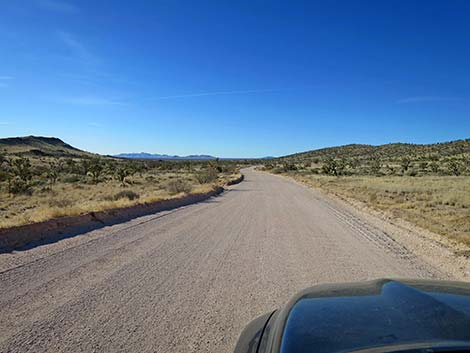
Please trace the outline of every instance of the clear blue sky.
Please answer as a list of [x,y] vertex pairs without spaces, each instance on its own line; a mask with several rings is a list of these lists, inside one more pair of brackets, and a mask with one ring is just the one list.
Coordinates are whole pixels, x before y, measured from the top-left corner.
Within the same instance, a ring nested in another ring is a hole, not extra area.
[[321,1],[197,0],[99,1],[17,0],[0,2],[0,137],[30,135],[56,136],[80,148],[99,153],[141,152],[184,154],[203,153],[226,157],[252,157],[285,154],[327,146],[351,143],[379,144],[398,141],[424,143],[470,137],[470,1],[460,0]]

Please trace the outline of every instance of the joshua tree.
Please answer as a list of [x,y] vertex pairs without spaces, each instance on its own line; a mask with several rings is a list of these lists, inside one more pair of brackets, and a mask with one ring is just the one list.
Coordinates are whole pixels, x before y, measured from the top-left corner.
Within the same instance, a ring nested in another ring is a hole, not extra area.
[[97,183],[103,171],[104,167],[102,161],[99,159],[101,158],[94,158],[90,160],[89,174],[90,173],[94,182]]
[[370,165],[371,173],[375,175],[378,175],[380,172],[382,166],[382,162],[380,158],[377,156],[373,158]]
[[428,162],[424,161],[423,161],[419,163],[419,167],[421,171],[426,172],[426,171],[428,167]]
[[11,174],[8,175],[8,189],[10,193],[15,194],[27,191],[30,187],[30,182],[33,175],[30,161],[26,158],[21,158],[10,161],[10,170]]
[[322,171],[326,174],[338,176],[338,164],[334,158],[329,157],[327,158],[326,158],[322,166]]
[[62,167],[60,163],[51,162],[50,161],[49,166],[47,173],[47,176],[51,183],[51,184],[55,184],[56,183],[60,173]]
[[7,163],[8,161],[8,160],[5,153],[0,151],[0,167],[4,162]]
[[143,166],[142,164],[135,161],[129,161],[126,166],[126,170],[127,169],[129,174],[127,175],[133,175],[137,173],[139,173],[141,174],[143,170]]
[[438,173],[439,171],[439,163],[438,165],[435,161],[431,161],[433,162],[429,163],[429,167],[433,173]]
[[24,182],[29,182],[32,178],[32,170],[30,160],[27,158],[19,158],[21,159],[16,159],[11,162],[12,170],[13,174]]
[[360,162],[358,158],[355,157],[350,160],[349,159],[348,165],[352,168],[350,169],[355,169],[359,167],[360,166]]
[[71,158],[67,158],[65,161],[66,167],[67,172],[69,173],[73,173],[75,172],[77,168],[76,169],[76,164],[75,160]]
[[91,165],[92,160],[89,158],[83,158],[82,160],[81,158],[79,169],[82,175],[87,175],[90,171]]
[[116,168],[115,173],[115,178],[120,182],[122,187],[125,187],[125,178],[131,174],[131,170],[127,167],[125,166],[120,166]]
[[454,159],[451,159],[447,166],[449,173],[453,175],[458,176],[462,173],[462,169],[463,169],[462,163]]
[[404,172],[408,170],[411,164],[411,159],[408,157],[406,156],[401,159],[401,165],[403,169]]

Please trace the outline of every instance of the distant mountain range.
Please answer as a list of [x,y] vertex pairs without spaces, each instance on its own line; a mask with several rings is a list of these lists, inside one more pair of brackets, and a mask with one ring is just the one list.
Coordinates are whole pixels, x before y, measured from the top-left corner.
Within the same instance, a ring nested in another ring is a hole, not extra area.
[[184,156],[161,154],[154,154],[143,152],[138,153],[123,153],[111,156],[111,157],[134,159],[140,159],[163,160],[194,160],[198,161],[219,159],[222,160],[244,160],[265,159],[269,159],[276,158],[270,156],[259,158],[221,158],[209,155],[192,155]]
[[[66,143],[59,138],[38,136],[25,136],[23,137],[18,137],[0,138],[0,153],[3,153],[20,156],[55,157],[91,157],[100,155],[81,150]],[[108,157],[135,159],[162,160],[192,160],[196,161],[213,160],[219,157],[208,155],[192,155],[184,156],[161,154],[154,154],[142,152],[140,153],[123,153],[112,156],[103,156]],[[222,160],[238,160],[255,159],[257,158],[220,158]],[[259,159],[268,159],[273,157],[265,157]]]
[[214,160],[218,158],[210,155],[196,155],[180,156],[176,155],[158,154],[154,154],[143,152],[138,153],[122,153],[113,156],[118,158],[139,159],[165,160]]

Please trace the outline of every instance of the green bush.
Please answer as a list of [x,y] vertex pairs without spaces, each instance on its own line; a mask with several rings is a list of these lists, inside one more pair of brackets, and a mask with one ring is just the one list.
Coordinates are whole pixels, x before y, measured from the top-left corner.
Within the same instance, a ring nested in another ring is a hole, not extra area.
[[209,169],[201,171],[195,175],[197,180],[200,184],[204,184],[212,182],[218,179],[218,174],[217,170],[213,168],[209,168]]
[[168,182],[166,189],[171,194],[177,194],[182,192],[187,193],[191,192],[192,188],[192,186],[188,181],[180,179],[176,179]]

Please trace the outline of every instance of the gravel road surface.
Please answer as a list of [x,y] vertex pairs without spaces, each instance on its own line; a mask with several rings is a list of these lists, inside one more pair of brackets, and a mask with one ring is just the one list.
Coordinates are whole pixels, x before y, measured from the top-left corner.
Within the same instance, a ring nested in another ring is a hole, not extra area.
[[443,278],[445,275],[412,254],[381,231],[355,216],[343,207],[322,197],[319,193],[283,178],[249,169],[245,171],[246,180],[220,196],[198,204],[143,217],[43,246],[0,256],[0,352],[203,352],[218,353],[231,352],[241,330],[250,319],[281,305],[298,290],[321,282],[351,281],[387,277]]

